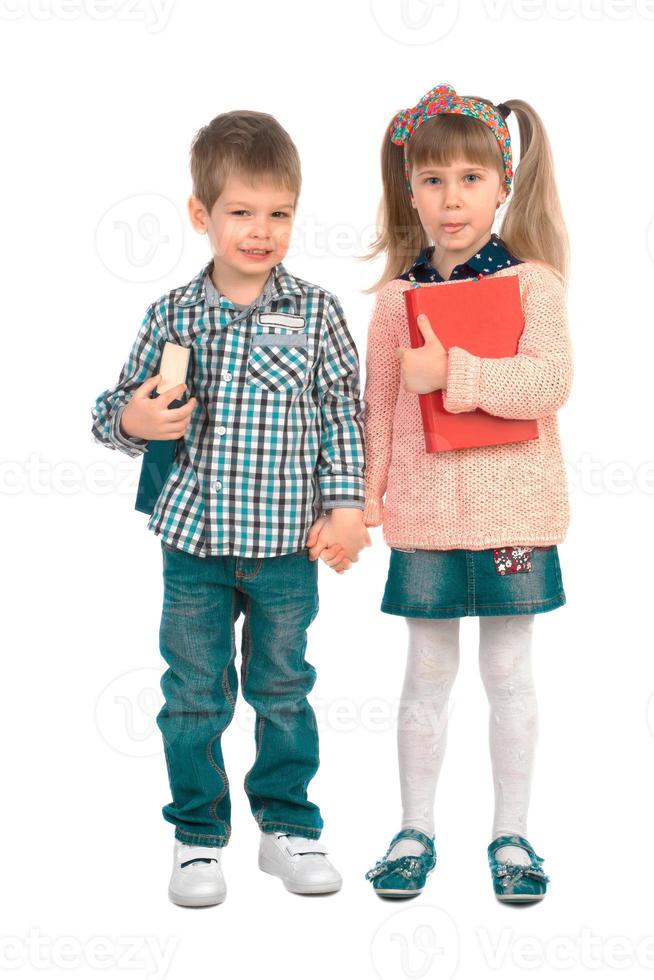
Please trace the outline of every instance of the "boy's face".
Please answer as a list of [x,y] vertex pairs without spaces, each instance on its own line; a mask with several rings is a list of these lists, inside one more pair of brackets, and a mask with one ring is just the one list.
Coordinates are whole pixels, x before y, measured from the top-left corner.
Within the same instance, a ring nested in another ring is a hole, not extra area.
[[252,185],[236,176],[229,176],[225,182],[222,192],[215,202],[209,214],[203,204],[193,195],[189,201],[189,212],[193,226],[198,231],[208,235],[217,269],[228,269],[232,275],[246,279],[265,276],[278,262],[282,261],[289,247],[295,211],[295,193],[263,179]]
[[417,210],[423,227],[439,249],[468,257],[486,242],[490,234],[498,202],[503,203],[508,195],[497,169],[489,169],[461,159],[446,167],[427,163],[412,169],[412,204]]

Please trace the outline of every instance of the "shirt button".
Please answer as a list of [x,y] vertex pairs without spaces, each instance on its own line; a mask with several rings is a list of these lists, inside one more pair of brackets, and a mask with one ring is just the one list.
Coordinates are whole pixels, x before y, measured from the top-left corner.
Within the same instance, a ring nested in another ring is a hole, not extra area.
[[222,488],[222,483],[219,481],[215,481],[213,485],[215,490],[219,492]]
[[231,381],[232,377],[232,373],[228,371],[223,371],[222,376],[223,380],[227,381]]
[[226,427],[221,425],[221,426],[218,427],[217,431],[219,435],[221,435],[225,434],[226,430]]

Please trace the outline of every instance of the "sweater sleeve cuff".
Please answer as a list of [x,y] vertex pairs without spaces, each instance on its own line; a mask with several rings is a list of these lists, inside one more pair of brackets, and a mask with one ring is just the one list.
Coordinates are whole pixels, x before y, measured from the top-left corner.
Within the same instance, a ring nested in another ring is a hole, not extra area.
[[383,520],[383,508],[382,499],[378,497],[366,497],[363,515],[365,525],[374,527],[382,524]]
[[461,348],[451,347],[448,354],[448,367],[446,383],[446,388],[443,392],[443,405],[446,411],[454,413],[474,411],[478,407],[481,366],[481,358]]

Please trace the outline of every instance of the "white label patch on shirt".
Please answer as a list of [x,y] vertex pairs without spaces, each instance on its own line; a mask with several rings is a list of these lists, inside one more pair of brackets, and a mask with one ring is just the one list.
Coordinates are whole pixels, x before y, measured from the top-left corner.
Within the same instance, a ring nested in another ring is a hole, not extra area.
[[305,325],[305,317],[296,315],[281,313],[269,313],[261,314],[258,315],[258,323],[263,326],[275,326],[295,330],[303,330]]

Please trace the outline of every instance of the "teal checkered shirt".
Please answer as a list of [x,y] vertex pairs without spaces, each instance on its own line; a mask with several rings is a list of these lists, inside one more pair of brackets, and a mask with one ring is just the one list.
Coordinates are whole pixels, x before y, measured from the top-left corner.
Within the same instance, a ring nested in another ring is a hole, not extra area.
[[179,440],[176,458],[147,525],[168,544],[198,556],[270,557],[303,550],[310,525],[325,511],[337,507],[364,507],[363,408],[358,354],[337,298],[322,288],[290,275],[280,262],[272,269],[261,295],[250,305],[241,309],[217,292],[211,280],[212,260],[186,285],[166,293],[149,307],[116,385],[99,395],[92,410],[94,439],[102,444],[135,457],[147,452],[148,441],[124,436],[120,429],[120,414],[136,388],[158,372],[163,345],[168,340],[192,349],[188,391],[199,399],[184,438]]

